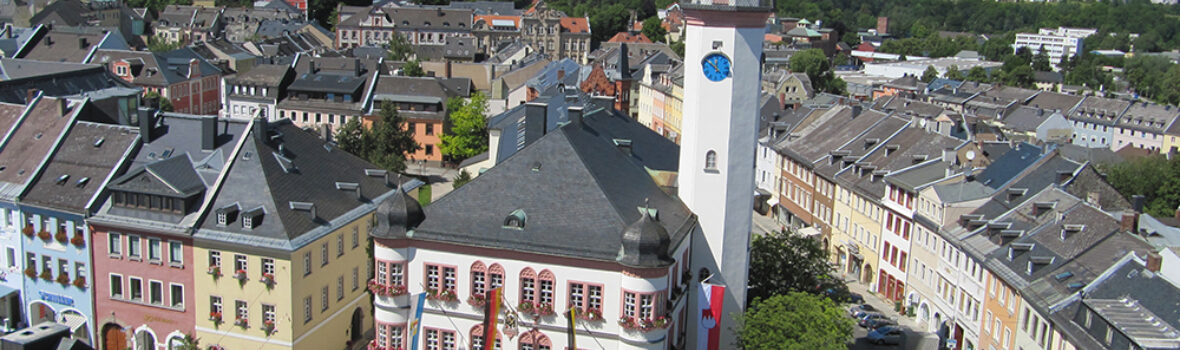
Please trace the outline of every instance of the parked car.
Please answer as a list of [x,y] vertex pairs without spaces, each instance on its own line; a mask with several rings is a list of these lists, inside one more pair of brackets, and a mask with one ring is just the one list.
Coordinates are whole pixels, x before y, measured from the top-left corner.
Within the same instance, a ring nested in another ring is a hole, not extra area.
[[865,327],[870,330],[872,330],[887,326],[896,326],[897,322],[891,319],[885,318],[875,319],[867,320]]
[[851,291],[848,295],[849,302],[857,304],[863,304],[865,301],[863,296],[857,293],[853,293]]
[[900,344],[901,340],[904,336],[904,332],[901,328],[894,326],[884,326],[870,332],[865,338],[870,342],[879,345],[886,345],[884,344],[896,345]]
[[868,322],[873,320],[884,319],[888,319],[888,316],[878,313],[870,313],[865,315],[858,320],[858,325],[862,327],[868,327]]
[[868,304],[858,304],[850,307],[849,310],[849,315],[855,317],[856,317],[858,313],[865,312],[872,312],[877,310],[874,307]]

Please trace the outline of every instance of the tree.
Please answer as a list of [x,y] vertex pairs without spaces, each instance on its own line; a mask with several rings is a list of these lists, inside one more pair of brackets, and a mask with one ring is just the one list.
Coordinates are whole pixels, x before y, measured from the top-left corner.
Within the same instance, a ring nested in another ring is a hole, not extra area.
[[642,22],[642,34],[649,38],[652,41],[657,43],[664,42],[667,32],[663,25],[662,21],[654,15],[653,17],[648,18]]
[[685,43],[682,41],[674,41],[669,44],[670,49],[671,48],[677,55],[679,55],[682,59],[685,54]]
[[764,299],[756,299],[751,306],[738,320],[737,336],[741,348],[749,350],[776,349],[803,350],[843,350],[848,348],[846,344],[853,336],[852,320],[844,315],[844,311],[837,303],[823,297],[804,293],[795,292],[783,295],[777,295]]
[[426,75],[418,60],[413,58],[412,60],[406,61],[401,67],[403,76],[414,77],[422,77]]
[[1180,103],[1180,64],[1174,64],[1169,69],[1162,79],[1162,86],[1166,87],[1170,87],[1163,90],[1157,98],[1160,102],[1175,105]]
[[989,80],[989,76],[988,72],[983,68],[978,66],[974,66],[969,70],[967,75],[966,80],[977,82],[986,82]]
[[759,277],[749,280],[749,298],[768,298],[774,295],[796,292],[803,292],[819,294],[826,293],[830,290],[842,289],[844,286],[841,280],[831,275],[831,271],[827,258],[827,253],[818,241],[798,235],[784,232],[755,236],[751,243],[749,275]]
[[1130,160],[1103,167],[1101,170],[1106,173],[1108,182],[1126,198],[1130,198],[1134,195],[1143,195],[1145,199],[1145,212],[1157,217],[1173,217],[1180,202],[1180,160],[1174,158],[1170,160],[1160,155]]
[[153,35],[148,37],[147,42],[148,50],[152,52],[159,53],[167,52],[175,50],[185,46],[182,41],[170,42],[165,41],[163,38]]
[[946,73],[944,74],[944,78],[952,80],[962,81],[967,77],[959,69],[957,65],[951,65],[948,69]]
[[472,175],[465,170],[461,170],[457,176],[452,183],[454,191],[458,189],[469,182],[473,180]]
[[939,77],[939,73],[936,68],[931,65],[929,65],[923,73],[920,79],[925,83],[929,83],[938,78]]
[[406,154],[417,151],[420,147],[414,139],[412,132],[405,127],[405,120],[398,113],[394,104],[387,101],[381,103],[378,121],[374,122],[370,128],[366,129],[358,118],[352,118],[338,131],[336,136],[337,144],[341,149],[364,159],[384,169],[396,172],[402,172],[405,168]]
[[996,61],[1002,60],[1005,57],[1012,54],[1013,50],[1011,46],[1015,39],[1015,35],[1007,35],[993,37],[986,41],[980,48],[980,53],[989,60]]
[[404,36],[398,33],[394,33],[386,45],[387,51],[387,57],[389,60],[402,62],[403,61],[407,61],[414,56],[414,47]]
[[815,90],[838,94],[841,89],[840,83],[834,83],[835,77],[830,63],[821,49],[809,49],[798,52],[791,56],[789,63],[789,69],[793,72],[801,72],[807,74]]
[[170,99],[162,97],[158,92],[153,91],[147,93],[143,96],[143,100],[148,101],[154,100],[158,102],[158,106],[161,111],[167,112],[171,112],[175,109],[170,101]]
[[[441,141],[440,148],[441,153],[456,160],[465,159],[488,151],[488,136],[486,116],[487,110],[487,97],[481,93],[476,93],[466,102],[456,109],[448,111],[451,126],[449,131],[440,136]],[[448,100],[448,105],[454,104]]]
[[1038,71],[1051,71],[1052,67],[1047,52],[1042,44],[1040,51],[1033,56],[1032,61],[1032,66],[1033,70]]

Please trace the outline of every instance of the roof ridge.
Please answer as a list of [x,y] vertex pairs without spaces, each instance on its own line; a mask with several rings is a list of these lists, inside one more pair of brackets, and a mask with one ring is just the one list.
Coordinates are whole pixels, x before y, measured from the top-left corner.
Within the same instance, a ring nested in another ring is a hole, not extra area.
[[[582,151],[571,142],[566,131],[566,127],[583,127],[585,125],[570,123],[556,129],[561,135],[563,140],[569,147],[577,158],[577,163],[582,165],[581,167],[594,181],[594,186],[599,190],[595,193],[602,196],[609,203],[613,206],[618,207],[617,203],[610,197],[605,195],[606,189],[597,175],[586,166],[586,159],[582,155]],[[620,214],[617,210],[611,213],[616,216],[620,223],[625,226],[629,224]]]

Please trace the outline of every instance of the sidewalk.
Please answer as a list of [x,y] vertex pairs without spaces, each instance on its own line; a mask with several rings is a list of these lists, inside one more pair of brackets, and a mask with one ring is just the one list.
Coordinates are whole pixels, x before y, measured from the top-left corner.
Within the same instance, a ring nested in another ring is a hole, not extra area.
[[913,318],[902,315],[895,311],[893,301],[885,300],[878,295],[869,291],[867,286],[854,280],[851,280],[845,277],[845,281],[848,287],[851,292],[859,294],[863,296],[866,304],[873,306],[879,312],[895,320],[900,325],[913,330],[920,331],[917,322]]

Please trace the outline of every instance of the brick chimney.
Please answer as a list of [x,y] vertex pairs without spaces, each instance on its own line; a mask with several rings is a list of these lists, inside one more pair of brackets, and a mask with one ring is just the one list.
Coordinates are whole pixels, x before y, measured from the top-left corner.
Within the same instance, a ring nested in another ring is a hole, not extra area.
[[1147,256],[1146,263],[1146,268],[1150,271],[1156,273],[1160,272],[1162,265],[1162,259],[1161,255],[1157,252],[1149,252]]
[[884,34],[888,33],[889,21],[888,17],[877,17],[877,24],[876,29],[879,34]]

